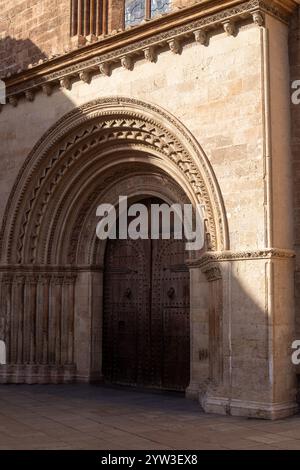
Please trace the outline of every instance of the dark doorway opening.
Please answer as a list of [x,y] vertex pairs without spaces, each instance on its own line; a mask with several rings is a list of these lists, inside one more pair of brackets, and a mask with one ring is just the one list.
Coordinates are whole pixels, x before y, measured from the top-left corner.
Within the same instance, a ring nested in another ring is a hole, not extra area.
[[[172,238],[168,240],[140,240],[109,240],[106,247],[104,274],[103,356],[103,373],[105,381],[110,383],[168,390],[184,391],[189,384],[190,374],[190,313],[189,270],[185,263],[185,241]],[[149,199],[143,204],[163,203],[159,200]]]

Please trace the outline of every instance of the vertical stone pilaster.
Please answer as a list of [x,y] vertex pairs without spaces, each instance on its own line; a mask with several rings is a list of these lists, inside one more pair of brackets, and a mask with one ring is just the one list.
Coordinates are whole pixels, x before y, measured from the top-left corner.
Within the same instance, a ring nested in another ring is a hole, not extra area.
[[25,277],[24,306],[24,318],[23,341],[23,362],[32,364],[36,362],[36,342],[37,302],[36,296],[37,290],[37,284],[38,278],[34,275],[28,275]]
[[64,277],[63,284],[62,303],[61,332],[61,364],[72,364],[74,359],[74,288],[76,277],[74,274],[68,274]]
[[222,327],[222,283],[220,269],[215,267],[212,271],[209,288],[210,292],[209,319],[209,357],[211,358],[210,363],[210,379],[215,383],[219,383],[223,377],[223,360]]
[[50,304],[49,323],[49,334],[48,338],[49,348],[49,364],[60,364],[61,358],[61,319],[62,297],[62,293],[63,275],[53,275],[51,282]]
[[209,376],[209,283],[199,267],[191,265],[190,268],[190,346],[190,384],[186,391],[186,398],[198,400],[200,391],[207,383]]
[[12,311],[11,334],[11,363],[23,363],[23,338],[24,316],[24,297],[25,275],[16,275],[13,280],[12,295]]
[[50,300],[49,296],[50,290],[50,285],[51,275],[45,274],[39,276],[38,284],[37,289],[37,326],[36,330],[37,338],[37,362],[41,364],[48,364],[48,338],[49,316],[49,306]]
[[10,355],[11,333],[11,305],[12,285],[13,277],[9,274],[4,274],[1,281],[1,311],[2,315],[0,318],[1,321],[0,326],[0,337],[6,342],[6,346],[7,358],[6,356],[7,363],[9,363],[11,354]]

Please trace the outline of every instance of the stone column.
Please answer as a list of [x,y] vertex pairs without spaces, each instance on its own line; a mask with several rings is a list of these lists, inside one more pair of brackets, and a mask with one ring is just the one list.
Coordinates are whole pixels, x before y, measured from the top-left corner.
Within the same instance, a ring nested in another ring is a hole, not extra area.
[[62,293],[63,275],[57,274],[52,276],[51,283],[50,303],[49,322],[49,334],[48,338],[49,350],[49,363],[52,364],[59,365],[61,360],[61,317],[62,297]]
[[191,262],[190,266],[190,355],[190,384],[186,391],[186,397],[192,399],[198,400],[199,396],[199,392],[207,383],[209,376],[209,285],[205,276],[196,262]]
[[74,360],[74,286],[76,278],[76,275],[72,274],[66,274],[63,281],[62,304],[61,329],[61,364],[73,364]]
[[199,397],[203,408],[208,412],[272,419],[281,418],[294,413],[297,408],[295,401],[295,376],[291,360],[294,325],[293,294],[293,251],[267,249],[259,251],[211,253],[202,259],[202,269],[208,275],[218,269],[223,281],[215,280],[211,282],[210,298],[210,379],[204,394]]
[[39,278],[37,290],[37,363],[46,365],[48,362],[48,338],[49,316],[49,308],[50,300],[49,296],[50,290],[50,286],[51,274],[41,274]]
[[12,311],[11,334],[11,362],[15,364],[17,363],[21,364],[23,361],[23,338],[24,316],[24,291],[25,279],[24,275],[16,275],[13,280],[12,293]]
[[36,303],[37,281],[37,276],[31,275],[27,275],[25,279],[24,306],[24,318],[23,341],[23,363],[27,364],[31,363],[31,364],[35,363],[36,359]]
[[92,299],[91,312],[92,316],[91,327],[91,366],[90,381],[100,381],[102,378],[102,351],[103,346],[102,342],[103,326],[103,272],[92,272]]
[[8,364],[11,360],[11,325],[11,306],[12,284],[13,278],[11,274],[3,274],[1,282],[1,314],[0,321],[1,319],[0,326],[0,339],[4,340],[6,345],[6,355],[7,353],[6,361]]
[[77,380],[84,382],[88,382],[101,380],[102,354],[102,309],[103,305],[102,292],[103,275],[101,271],[93,271],[86,270],[78,273],[75,294],[75,332],[74,361],[77,367]]

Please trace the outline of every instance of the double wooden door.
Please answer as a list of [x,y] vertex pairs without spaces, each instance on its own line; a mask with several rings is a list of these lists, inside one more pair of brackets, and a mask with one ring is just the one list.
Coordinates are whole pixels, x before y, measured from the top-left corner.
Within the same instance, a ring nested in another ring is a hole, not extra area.
[[188,386],[190,370],[190,335],[189,312],[189,272],[185,264],[184,240],[110,240],[106,249],[104,281],[103,358],[103,372],[105,380],[113,383],[158,388],[169,390],[183,390]]

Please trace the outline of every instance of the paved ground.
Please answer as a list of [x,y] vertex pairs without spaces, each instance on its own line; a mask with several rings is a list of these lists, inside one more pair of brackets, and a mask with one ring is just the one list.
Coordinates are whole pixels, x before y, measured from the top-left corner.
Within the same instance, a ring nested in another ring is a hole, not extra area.
[[173,395],[155,394],[85,385],[55,385],[51,386],[3,385],[0,388],[0,449],[96,449],[107,450],[194,449],[300,449],[300,415],[276,422],[230,417],[223,417],[203,414],[196,403],[185,400],[182,396]]

